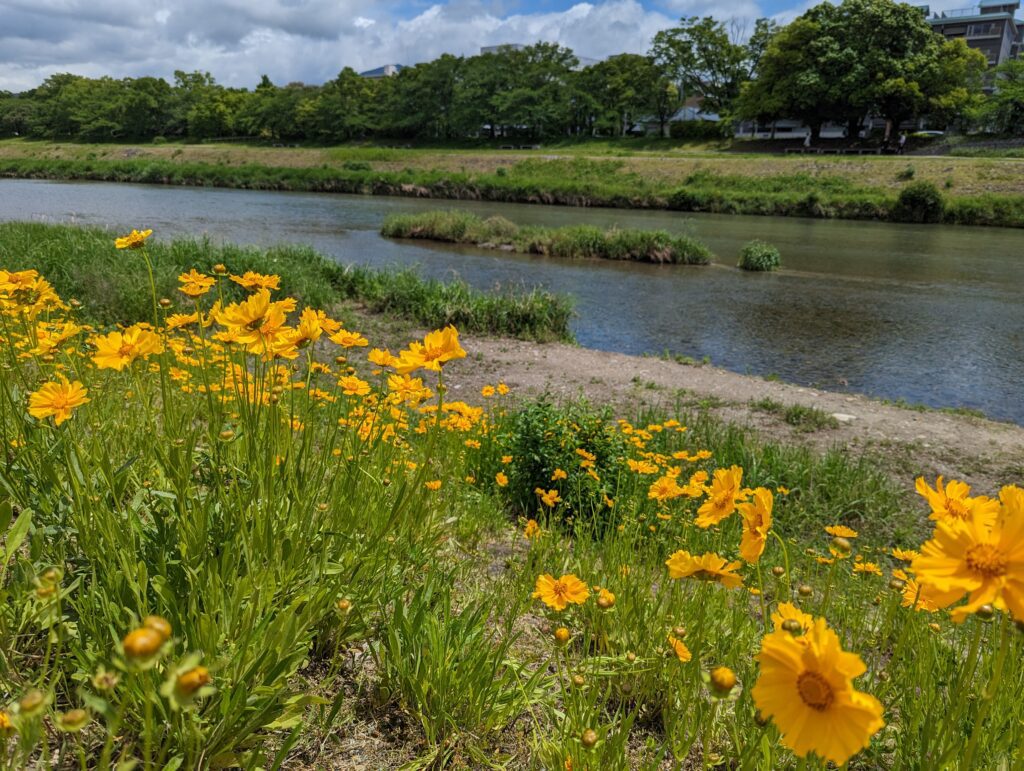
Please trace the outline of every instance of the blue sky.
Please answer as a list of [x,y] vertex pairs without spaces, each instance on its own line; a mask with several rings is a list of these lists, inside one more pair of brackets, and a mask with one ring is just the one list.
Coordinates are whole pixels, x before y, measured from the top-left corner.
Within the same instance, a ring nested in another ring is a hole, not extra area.
[[[171,78],[175,69],[209,71],[225,85],[252,87],[265,72],[276,84],[297,81],[321,84],[347,66],[361,71],[392,63],[415,64],[448,53],[471,56],[487,45],[549,41],[570,47],[581,56],[600,58],[621,52],[646,53],[654,33],[675,23],[683,15],[712,15],[750,29],[755,18],[767,15],[785,23],[819,0],[477,0],[145,0],[0,0],[0,90],[20,91],[37,85],[54,72],[71,72],[92,76],[134,77],[148,75]],[[970,5],[969,0],[930,0],[936,11]]]

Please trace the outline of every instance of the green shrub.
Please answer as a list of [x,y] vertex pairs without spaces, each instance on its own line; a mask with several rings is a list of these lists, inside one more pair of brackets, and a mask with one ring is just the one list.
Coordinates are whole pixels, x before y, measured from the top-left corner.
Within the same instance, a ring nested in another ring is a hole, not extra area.
[[779,250],[775,246],[760,240],[753,240],[744,245],[741,250],[738,266],[742,269],[748,271],[772,271],[778,268],[782,262]]
[[[613,521],[607,501],[613,493],[626,451],[624,437],[611,426],[611,413],[608,409],[599,410],[584,402],[575,402],[562,406],[554,405],[547,396],[525,405],[510,418],[503,442],[514,460],[504,469],[510,481],[503,491],[514,511],[543,519],[548,513],[535,491],[539,485],[563,491],[563,502],[557,510],[562,517],[572,516],[577,524],[601,529]],[[567,473],[567,478],[560,481],[552,479],[557,468]],[[580,464],[585,460],[593,463],[588,469]],[[576,451],[581,450],[590,455],[582,455]]]
[[364,161],[358,161],[350,160],[345,162],[341,165],[343,169],[351,171],[370,171],[372,168],[370,164]]
[[899,195],[893,212],[894,218],[899,221],[915,223],[936,223],[942,220],[945,209],[945,202],[942,194],[933,183],[926,181],[918,181],[910,184],[903,188]]

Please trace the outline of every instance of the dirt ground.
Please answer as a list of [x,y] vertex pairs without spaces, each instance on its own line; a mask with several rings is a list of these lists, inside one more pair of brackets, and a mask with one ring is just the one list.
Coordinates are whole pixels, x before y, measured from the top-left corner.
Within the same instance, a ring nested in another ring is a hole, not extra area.
[[[923,411],[887,404],[859,395],[822,391],[740,374],[707,365],[690,365],[659,359],[603,352],[562,344],[538,344],[515,340],[469,337],[462,342],[469,356],[447,368],[446,380],[457,399],[477,397],[481,386],[502,380],[521,396],[549,393],[558,398],[584,397],[593,402],[611,404],[626,418],[641,404],[690,410],[705,409],[724,420],[753,428],[766,439],[806,443],[823,450],[840,444],[855,452],[868,451],[890,462],[893,473],[909,486],[918,474],[933,478],[938,474],[967,481],[980,492],[995,493],[1003,484],[1024,483],[1024,428],[974,417],[931,410]],[[835,418],[834,425],[802,430],[787,423],[782,409],[767,410],[754,404],[768,399],[787,407],[798,405],[814,408]]]

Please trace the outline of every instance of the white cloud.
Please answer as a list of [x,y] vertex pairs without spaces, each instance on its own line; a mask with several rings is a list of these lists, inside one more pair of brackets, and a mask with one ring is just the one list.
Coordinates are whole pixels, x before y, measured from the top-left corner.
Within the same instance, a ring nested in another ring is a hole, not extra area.
[[562,11],[506,14],[500,3],[463,0],[431,5],[410,18],[399,18],[390,3],[367,3],[360,0],[158,0],[150,4],[125,0],[1,0],[0,5],[0,89],[17,91],[32,87],[56,72],[115,77],[153,75],[170,78],[175,69],[210,71],[222,84],[253,87],[264,72],[276,83],[299,81],[318,83],[333,77],[346,65],[362,71],[388,63],[415,64],[445,53],[475,55],[483,45],[548,41],[568,46],[582,56],[601,57],[619,52],[645,52],[655,31],[671,25],[677,16],[644,8],[638,0],[601,0],[582,2]]

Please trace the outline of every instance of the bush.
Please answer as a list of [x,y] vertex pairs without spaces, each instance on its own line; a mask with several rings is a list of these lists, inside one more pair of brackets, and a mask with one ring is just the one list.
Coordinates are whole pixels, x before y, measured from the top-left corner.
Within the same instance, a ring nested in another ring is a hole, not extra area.
[[742,269],[748,271],[772,271],[778,268],[782,262],[779,250],[775,246],[763,241],[755,240],[745,244],[741,250],[738,266]]
[[[609,410],[598,410],[583,402],[556,407],[547,396],[528,404],[512,416],[502,443],[515,461],[505,470],[510,480],[504,491],[514,511],[531,516],[543,517],[547,511],[535,491],[539,484],[571,492],[556,509],[562,518],[572,516],[578,526],[592,526],[602,529],[613,521],[608,501],[614,493],[615,484],[626,449],[623,435],[613,429]],[[552,480],[557,468],[568,474],[564,481]],[[580,465],[589,460],[587,468]]]
[[714,140],[723,138],[723,132],[719,124],[705,121],[676,121],[669,124],[669,136],[674,139],[699,140]]
[[919,181],[907,185],[899,194],[896,205],[893,211],[893,218],[899,221],[915,223],[936,223],[942,220],[945,209],[945,203],[943,195],[933,183],[926,181]]

